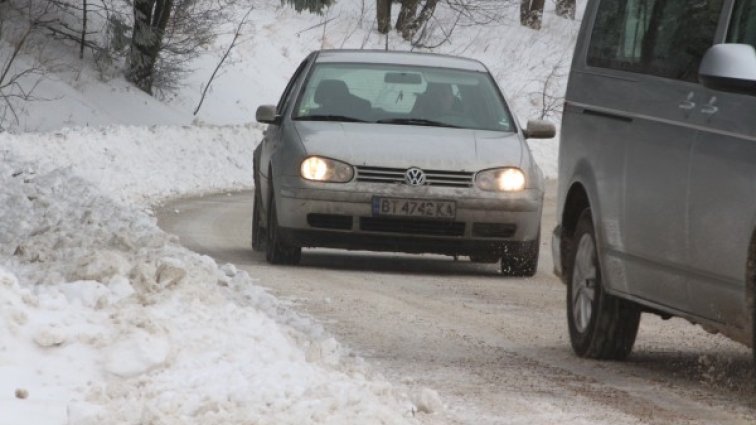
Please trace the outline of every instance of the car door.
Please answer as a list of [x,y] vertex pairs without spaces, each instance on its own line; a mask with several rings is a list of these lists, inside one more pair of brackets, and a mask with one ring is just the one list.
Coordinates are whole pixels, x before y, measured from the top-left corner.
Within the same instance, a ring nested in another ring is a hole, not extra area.
[[[290,108],[298,88],[303,80],[310,62],[314,55],[311,55],[300,64],[289,81],[276,107],[276,114],[281,118],[278,123],[269,124],[263,134],[259,162],[259,170],[260,176],[259,183],[263,194],[269,194],[270,177],[268,174],[269,170],[268,165],[276,151],[280,148],[285,126],[287,125],[288,121],[284,115]],[[263,203],[265,206],[262,217],[267,217],[267,197],[263,195]]]
[[[749,320],[745,310],[745,279],[748,250],[754,231],[754,220],[756,216],[756,97],[753,93],[726,92],[706,89],[702,92],[705,102],[696,108],[696,116],[701,132],[692,149],[689,188],[690,198],[688,227],[690,238],[689,264],[691,302],[694,313],[711,320],[745,327]],[[736,0],[726,42],[756,45],[756,0]]]
[[627,89],[621,93],[622,116],[629,125],[620,122],[616,124],[624,155],[622,174],[621,214],[614,238],[620,240],[607,256],[622,259],[628,291],[634,296],[683,311],[688,309],[687,282],[682,270],[687,261],[687,181],[690,153],[697,135],[693,115],[703,98],[702,89],[696,82],[696,69],[705,50],[713,44],[722,5],[722,0],[702,0],[694,2],[687,0],[603,0],[597,12],[596,22],[608,21],[606,34],[595,34],[589,49],[589,65],[617,70],[614,86],[624,85]]

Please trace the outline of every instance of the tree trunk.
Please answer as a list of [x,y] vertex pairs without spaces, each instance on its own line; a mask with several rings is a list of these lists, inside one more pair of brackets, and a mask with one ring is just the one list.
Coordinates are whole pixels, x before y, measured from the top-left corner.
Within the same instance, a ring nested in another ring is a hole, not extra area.
[[406,24],[402,32],[402,35],[405,40],[412,40],[416,32],[433,16],[436,7],[439,0],[426,0],[426,1],[422,9],[415,19],[411,22]]
[[147,93],[152,94],[154,72],[161,46],[164,33],[170,16],[173,0],[134,0],[134,23],[127,75],[128,80]]
[[397,31],[402,32],[407,25],[414,20],[417,13],[418,6],[419,4],[419,0],[402,0],[401,10],[400,11],[395,27]]
[[391,0],[377,0],[376,16],[377,20],[378,28],[379,33],[383,34],[387,34],[389,32],[391,24]]
[[576,0],[556,0],[556,14],[561,17],[572,19],[574,20],[576,16]]
[[521,20],[521,24],[530,28],[537,30],[541,29],[545,0],[521,0],[520,16]]
[[87,27],[88,11],[88,7],[87,0],[83,0],[82,9],[82,29],[81,33],[80,44],[79,59],[83,59],[84,55],[84,51],[86,42]]

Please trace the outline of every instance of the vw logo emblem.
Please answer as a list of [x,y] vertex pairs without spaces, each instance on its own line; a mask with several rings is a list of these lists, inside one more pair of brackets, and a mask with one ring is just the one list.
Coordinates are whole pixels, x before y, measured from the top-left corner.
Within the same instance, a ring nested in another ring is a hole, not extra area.
[[408,184],[414,186],[420,186],[425,185],[426,181],[426,175],[421,169],[417,168],[411,168],[406,171],[405,175],[405,179]]

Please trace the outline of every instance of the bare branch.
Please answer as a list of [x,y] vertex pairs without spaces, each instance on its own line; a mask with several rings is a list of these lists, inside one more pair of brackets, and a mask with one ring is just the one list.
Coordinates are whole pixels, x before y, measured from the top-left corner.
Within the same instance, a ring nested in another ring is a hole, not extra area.
[[193,113],[194,117],[197,115],[203,103],[207,93],[216,75],[230,54],[230,53],[235,46],[249,15],[255,7],[250,7],[239,23],[237,27],[232,40],[229,46],[218,63],[204,88],[199,102]]

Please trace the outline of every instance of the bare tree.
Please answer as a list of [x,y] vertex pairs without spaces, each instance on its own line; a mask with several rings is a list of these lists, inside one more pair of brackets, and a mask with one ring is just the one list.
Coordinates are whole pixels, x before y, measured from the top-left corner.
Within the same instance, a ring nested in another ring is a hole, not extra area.
[[401,8],[395,26],[396,30],[401,33],[407,25],[415,18],[420,1],[421,0],[403,0],[401,3]]
[[434,15],[439,0],[426,0],[421,10],[412,22],[408,23],[403,30],[402,34],[405,39],[411,39],[419,29],[423,27]]
[[203,103],[207,93],[218,72],[225,62],[236,45],[238,40],[247,21],[249,15],[252,11],[254,9],[250,7],[237,26],[235,33],[229,46],[219,61],[204,88],[199,102],[193,113],[194,117],[197,115]]
[[[127,77],[140,88],[149,93],[165,94],[178,88],[182,77],[188,70],[189,63],[201,53],[203,46],[209,45],[219,33],[222,27],[220,24],[228,20],[236,0],[134,0],[135,12]],[[136,5],[145,6],[144,10],[138,9]]]
[[134,25],[127,74],[127,79],[133,83],[139,88],[152,95],[156,64],[173,5],[173,0],[134,0]]
[[[34,40],[33,34],[51,23],[48,19],[50,4],[35,4],[30,2],[17,7],[12,8],[13,18],[23,22],[22,26],[19,26],[20,31],[14,34],[4,33],[3,37],[11,46],[10,52],[2,56],[2,64],[0,68],[0,100],[3,104],[0,108],[0,130],[4,130],[19,123],[19,118],[17,110],[19,104],[41,99],[34,96],[34,92],[45,75],[49,60],[45,59],[45,51],[44,44],[40,44]],[[19,59],[22,54],[26,57],[23,62]],[[8,116],[13,118],[13,123],[9,124]]]
[[542,17],[544,10],[544,0],[521,0],[520,15],[520,20],[522,25],[536,30],[540,30],[542,25]]
[[561,115],[564,102],[563,88],[559,86],[559,82],[564,80],[566,72],[565,56],[562,56],[559,61],[552,66],[549,73],[544,80],[540,91],[532,94],[539,98],[537,102],[541,105],[539,119],[547,119],[555,115]]
[[376,20],[378,24],[378,32],[382,34],[386,34],[390,31],[391,9],[392,0],[376,0]]
[[574,20],[576,16],[576,0],[556,0],[556,15],[562,17],[572,19]]

